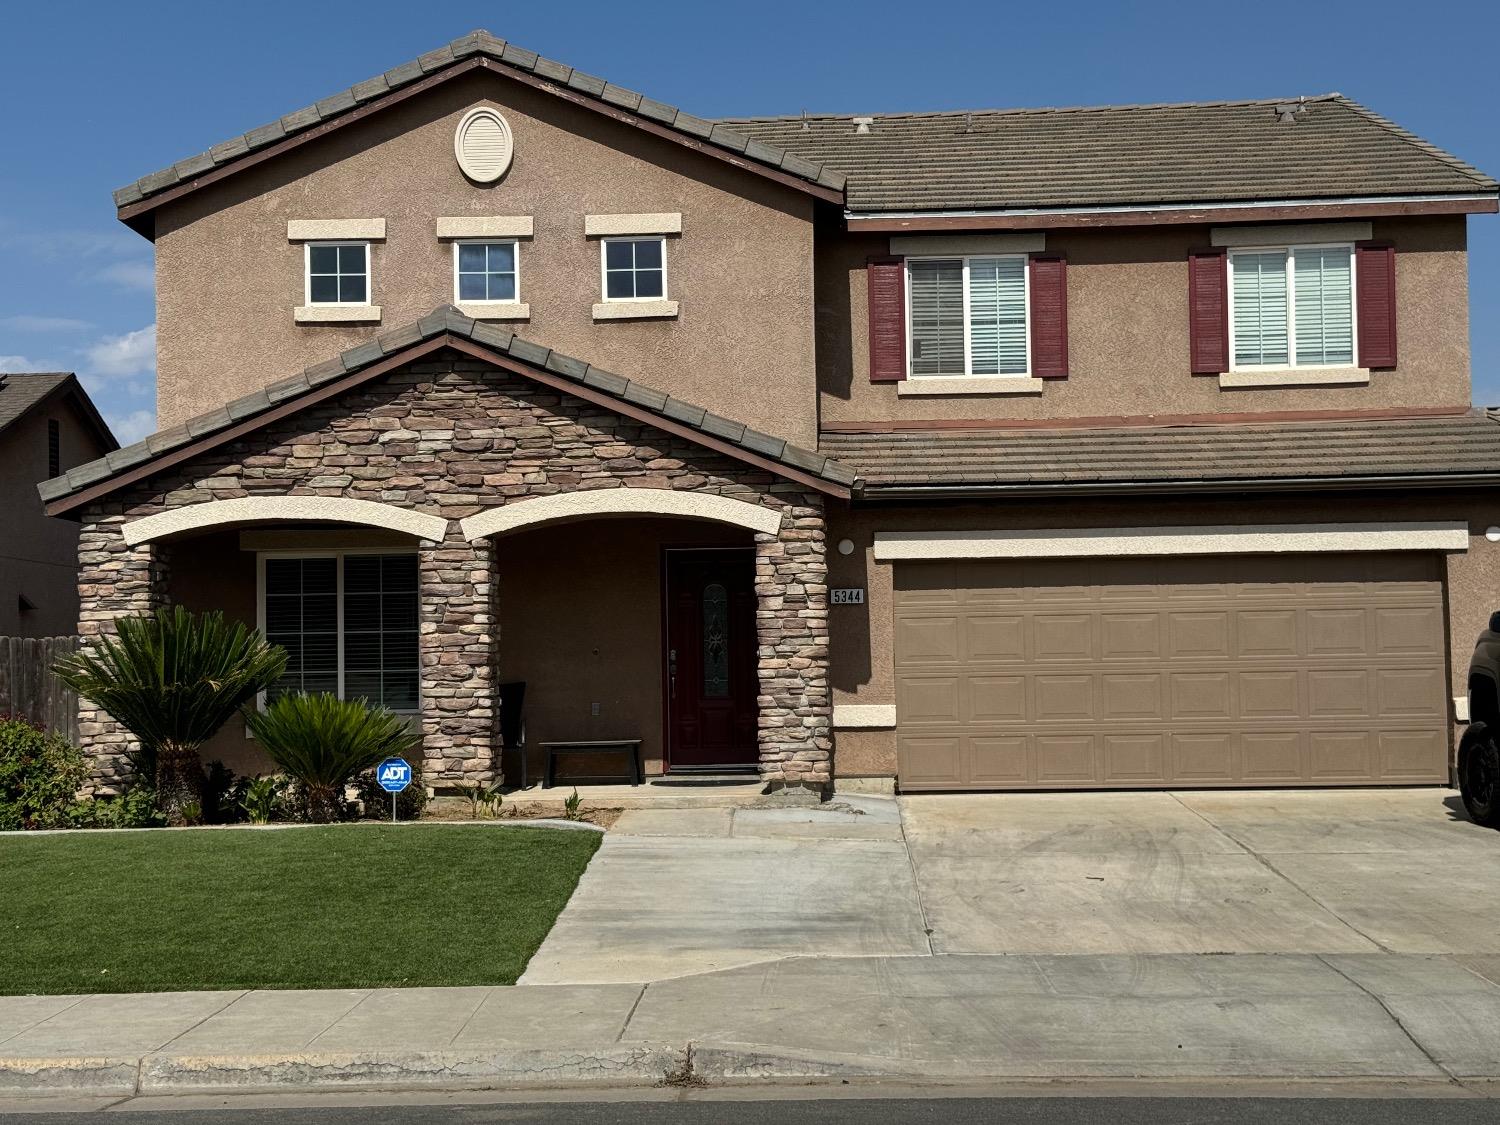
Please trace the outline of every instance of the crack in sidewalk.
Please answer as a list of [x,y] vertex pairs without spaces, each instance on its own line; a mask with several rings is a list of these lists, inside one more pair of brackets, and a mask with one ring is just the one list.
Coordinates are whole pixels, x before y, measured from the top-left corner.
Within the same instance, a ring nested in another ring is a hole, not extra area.
[[631,1006],[615,1039],[616,1044],[622,1042],[632,1020],[650,985],[649,982],[641,985],[640,991]]
[[1426,1047],[1387,1002],[1384,998],[1351,976],[1335,964],[1328,960],[1328,956],[1323,954],[1314,954],[1317,960],[1375,1002],[1408,1040],[1428,1061],[1454,1085],[1463,1086],[1463,1082]]
[[913,890],[929,956],[937,954],[932,940],[934,931],[922,897],[921,882],[907,832],[907,810],[898,795],[895,799],[903,849],[906,855],[913,883]]

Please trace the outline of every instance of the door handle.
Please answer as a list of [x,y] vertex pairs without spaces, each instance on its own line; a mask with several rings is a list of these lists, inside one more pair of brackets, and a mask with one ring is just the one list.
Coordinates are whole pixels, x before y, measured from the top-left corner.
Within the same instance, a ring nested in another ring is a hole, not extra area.
[[669,699],[675,699],[675,687],[677,672],[677,654],[675,648],[669,651]]

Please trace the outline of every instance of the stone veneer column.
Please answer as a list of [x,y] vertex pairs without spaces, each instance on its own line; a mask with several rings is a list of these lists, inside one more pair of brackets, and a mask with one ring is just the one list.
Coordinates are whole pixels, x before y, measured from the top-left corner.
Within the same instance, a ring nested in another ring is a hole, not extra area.
[[828,681],[826,530],[822,507],[795,506],[787,509],[778,535],[756,534],[755,584],[757,611],[759,699],[758,734],[761,776],[770,791],[794,795],[798,790],[820,795],[829,790],[832,780],[831,702]]
[[[123,519],[116,518],[85,522],[80,530],[78,549],[79,632],[85,644],[103,634],[113,634],[115,618],[150,614],[167,603],[169,547],[160,543],[130,547],[122,536]],[[83,792],[101,796],[119,795],[127,783],[133,770],[125,754],[136,744],[133,736],[89,700],[79,699],[79,744],[91,761],[91,774]]]
[[419,550],[420,658],[420,688],[425,780],[431,788],[459,781],[489,780],[498,764],[495,748],[498,735],[494,677],[498,622],[490,607],[494,575],[493,548],[489,540],[470,543],[463,539],[455,524],[443,544],[424,543]]

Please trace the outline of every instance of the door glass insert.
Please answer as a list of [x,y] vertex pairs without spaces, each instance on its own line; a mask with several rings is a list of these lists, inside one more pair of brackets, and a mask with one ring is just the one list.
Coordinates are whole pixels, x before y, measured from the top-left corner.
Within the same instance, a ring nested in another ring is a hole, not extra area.
[[703,644],[703,695],[708,698],[723,698],[729,695],[728,630],[728,597],[726,588],[721,583],[712,583],[705,587],[702,598]]

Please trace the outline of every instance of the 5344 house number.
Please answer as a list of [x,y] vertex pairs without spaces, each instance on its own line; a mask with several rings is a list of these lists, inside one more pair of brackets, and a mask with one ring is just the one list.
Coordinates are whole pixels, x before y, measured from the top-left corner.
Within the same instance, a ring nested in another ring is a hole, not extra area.
[[865,592],[864,588],[832,588],[830,592],[830,604],[837,605],[863,604]]

